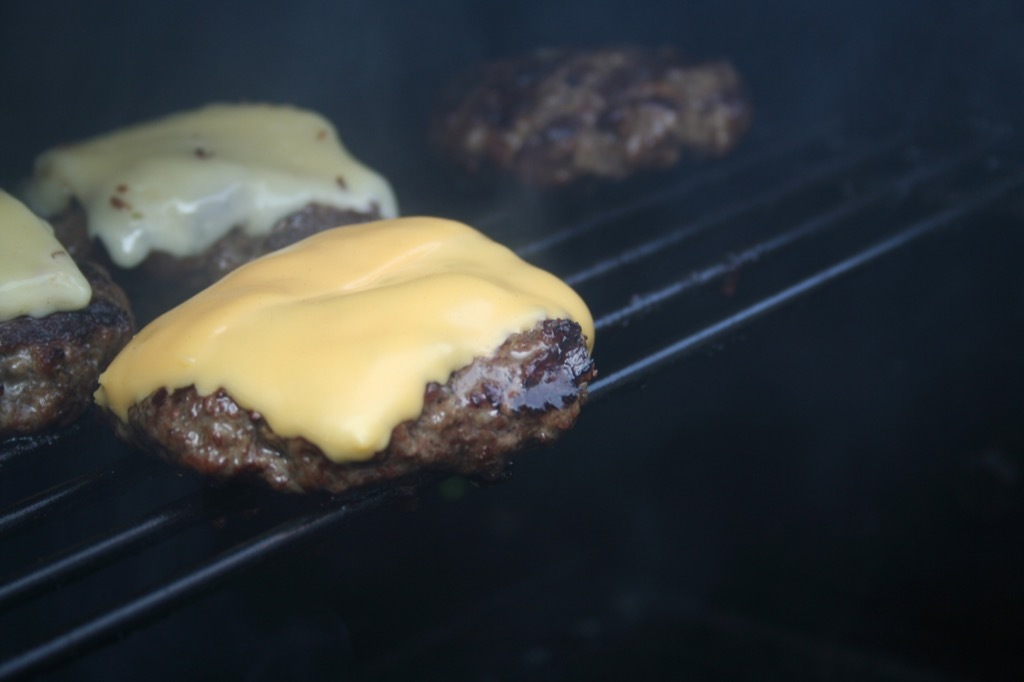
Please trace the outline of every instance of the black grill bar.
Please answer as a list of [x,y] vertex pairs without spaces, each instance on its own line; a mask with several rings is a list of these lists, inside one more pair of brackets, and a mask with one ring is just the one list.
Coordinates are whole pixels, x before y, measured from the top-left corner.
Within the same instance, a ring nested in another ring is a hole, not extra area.
[[704,218],[666,232],[656,238],[597,262],[588,267],[563,277],[568,284],[576,286],[621,267],[658,253],[668,247],[684,240],[692,238],[712,228],[746,213],[776,203],[782,198],[800,191],[831,176],[838,175],[871,159],[881,157],[897,148],[905,138],[897,136],[853,154],[824,162],[795,178],[751,198],[736,203]]
[[784,143],[766,147],[739,160],[723,164],[709,171],[688,177],[667,187],[609,209],[601,211],[595,215],[556,230],[547,236],[516,248],[516,253],[522,257],[528,257],[553,248],[567,241],[583,236],[604,225],[648,207],[680,199],[704,187],[725,182],[731,177],[742,171],[774,158],[790,156],[809,143],[822,140],[837,129],[838,125],[834,122]]
[[12,506],[0,513],[0,538],[17,532],[33,522],[38,521],[72,504],[81,503],[85,498],[98,494],[107,489],[125,476],[126,470],[131,469],[126,458],[116,464],[66,481]]
[[58,584],[65,584],[71,580],[95,571],[129,552],[143,547],[214,514],[222,514],[253,495],[247,492],[219,498],[214,505],[205,504],[202,494],[193,494],[166,505],[154,512],[133,520],[117,531],[87,540],[79,547],[47,560],[40,565],[11,579],[0,586],[0,611],[23,602]]
[[170,610],[191,601],[216,587],[231,576],[270,558],[340,524],[356,514],[376,508],[389,500],[410,494],[409,488],[392,488],[374,493],[356,501],[339,504],[328,511],[310,513],[288,522],[237,546],[163,584],[127,600],[117,607],[102,613],[0,664],[0,680],[8,680],[41,673],[54,668],[76,656],[99,647],[119,636],[153,621]]
[[[742,266],[753,263],[799,240],[836,227],[844,220],[883,200],[909,192],[917,186],[953,169],[982,152],[987,146],[978,146],[932,165],[915,170],[877,189],[873,190],[803,222],[794,228],[754,246],[743,250],[657,290],[633,296],[630,303],[595,320],[595,327],[598,331],[626,322],[640,314],[696,286],[701,286],[724,276]],[[659,249],[650,246],[645,250],[655,254]]]
[[42,448],[52,446],[81,432],[83,427],[83,421],[81,420],[60,431],[40,434],[27,437],[14,438],[4,444],[0,452],[0,469],[11,465],[23,456],[28,456]]
[[802,297],[841,277],[926,235],[953,224],[1005,195],[1011,190],[1024,186],[1024,172],[1005,180],[967,200],[917,223],[787,288],[671,344],[596,381],[590,386],[590,395],[595,398],[602,398],[612,391],[644,378],[688,353],[707,345],[769,313]]

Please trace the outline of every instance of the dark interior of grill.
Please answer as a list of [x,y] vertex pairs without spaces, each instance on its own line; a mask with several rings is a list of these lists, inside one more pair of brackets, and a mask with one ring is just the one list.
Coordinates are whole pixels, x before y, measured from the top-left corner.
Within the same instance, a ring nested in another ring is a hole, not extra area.
[[[1016,2],[622,2],[296,2],[285,5],[185,1],[174,3],[24,3],[4,9],[0,23],[4,94],[0,108],[0,186],[15,191],[43,149],[212,101],[284,101],[324,113],[353,153],[391,179],[404,214],[441,215],[471,223],[572,284],[595,313],[599,376],[577,427],[553,448],[523,453],[510,480],[483,488],[453,477],[346,499],[275,494],[244,485],[214,485],[122,446],[94,415],[63,432],[0,444],[0,678],[99,679],[619,680],[1009,680],[1024,677],[1024,269],[1024,149],[1016,129],[1024,91],[1024,12]],[[736,152],[722,159],[686,159],[672,170],[551,191],[531,190],[503,176],[464,177],[441,164],[426,145],[426,123],[440,86],[468,66],[540,45],[673,45],[696,58],[729,58],[745,78],[754,108],[753,127]]]

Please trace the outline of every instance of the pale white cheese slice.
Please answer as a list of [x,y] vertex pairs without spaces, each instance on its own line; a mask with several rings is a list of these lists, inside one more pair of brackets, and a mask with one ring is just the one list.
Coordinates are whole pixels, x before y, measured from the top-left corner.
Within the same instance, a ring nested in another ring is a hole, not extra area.
[[397,204],[388,181],[347,153],[330,122],[317,114],[289,106],[261,104],[232,105],[218,104],[161,118],[75,144],[54,148],[40,156],[26,194],[29,205],[44,216],[56,215],[76,199],[86,211],[89,234],[102,240],[112,260],[121,267],[136,267],[154,250],[180,257],[199,255],[236,226],[251,235],[264,235],[280,219],[312,203],[361,212],[377,209],[383,219],[398,216]]
[[23,316],[42,317],[55,312],[76,310],[87,306],[92,296],[91,287],[68,253],[55,237],[51,226],[32,213],[26,206],[9,194],[0,189],[0,322]]

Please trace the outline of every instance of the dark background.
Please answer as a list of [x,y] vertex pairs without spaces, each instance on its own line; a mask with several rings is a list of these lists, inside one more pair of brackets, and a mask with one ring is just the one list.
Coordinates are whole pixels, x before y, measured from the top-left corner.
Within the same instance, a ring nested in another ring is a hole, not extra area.
[[421,201],[416,182],[428,171],[423,131],[437,90],[451,76],[478,61],[544,45],[629,43],[675,46],[695,58],[729,57],[748,78],[760,127],[802,126],[837,116],[894,121],[902,115],[967,110],[1006,117],[1021,101],[1024,84],[1020,47],[1022,12],[1019,3],[936,1],[879,2],[792,0],[765,3],[754,0],[675,2],[608,0],[601,2],[485,2],[438,0],[427,3],[372,1],[263,3],[186,0],[171,3],[69,2],[8,3],[0,13],[0,62],[3,66],[0,117],[0,182],[8,188],[29,172],[34,155],[50,146],[211,101],[264,100],[290,103],[320,111],[334,122],[351,151],[393,179],[400,198],[416,209]]

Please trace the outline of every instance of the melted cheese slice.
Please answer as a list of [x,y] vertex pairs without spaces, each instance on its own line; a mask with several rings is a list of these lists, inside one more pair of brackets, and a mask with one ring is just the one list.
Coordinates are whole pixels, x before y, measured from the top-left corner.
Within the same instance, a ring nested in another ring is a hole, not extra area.
[[223,388],[244,408],[260,412],[278,435],[306,437],[336,461],[364,460],[387,446],[393,427],[420,414],[427,382],[445,382],[452,372],[497,349],[510,334],[527,330],[545,318],[570,318],[580,323],[591,347],[595,326],[581,297],[556,277],[521,260],[514,253],[461,223],[431,218],[407,218],[335,228],[249,263],[145,327],[102,374],[96,400],[126,421],[129,407],[162,387],[171,390],[192,385],[204,396]]
[[55,312],[81,309],[89,303],[92,295],[91,287],[68,253],[55,237],[51,226],[37,217],[25,206],[6,192],[0,191],[0,322],[24,315],[42,317]]
[[388,182],[347,153],[329,122],[315,114],[283,105],[213,105],[132,127],[74,145],[56,148],[40,156],[26,195],[31,206],[45,216],[58,214],[75,198],[86,210],[89,233],[103,242],[113,261],[124,268],[138,265],[154,250],[181,257],[199,254],[236,226],[253,235],[266,234],[277,220],[313,202],[363,212],[378,208],[382,217],[396,217],[398,208]]

